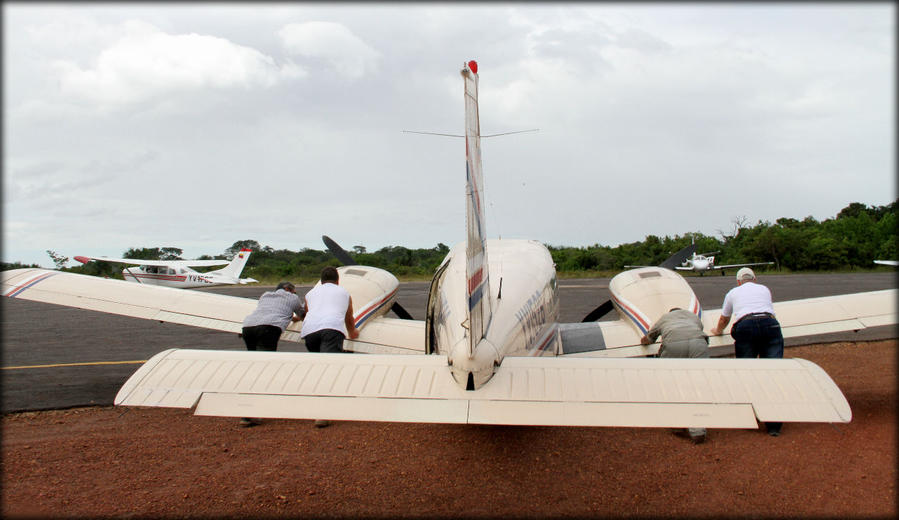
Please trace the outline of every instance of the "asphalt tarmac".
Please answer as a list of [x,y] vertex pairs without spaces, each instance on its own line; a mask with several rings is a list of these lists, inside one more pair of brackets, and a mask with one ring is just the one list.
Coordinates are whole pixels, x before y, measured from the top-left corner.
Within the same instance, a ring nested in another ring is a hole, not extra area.
[[[111,404],[119,388],[144,360],[161,351],[171,348],[244,350],[243,341],[235,334],[113,315],[15,299],[2,298],[2,413]],[[771,289],[775,301],[780,301],[897,288],[897,275],[893,272],[835,274],[760,275],[759,281]],[[560,322],[577,322],[609,298],[608,278],[559,280]],[[721,307],[725,293],[735,285],[733,275],[686,276],[704,309],[717,309]],[[878,327],[854,333],[848,332],[787,340],[788,346],[836,341],[860,341],[899,337],[897,327]],[[429,282],[410,282],[400,284],[397,301],[417,319],[423,319]],[[226,286],[199,290],[255,298],[272,287],[264,286]],[[280,342],[280,351],[306,351],[302,343]],[[298,287],[298,293],[303,294],[312,286]]]

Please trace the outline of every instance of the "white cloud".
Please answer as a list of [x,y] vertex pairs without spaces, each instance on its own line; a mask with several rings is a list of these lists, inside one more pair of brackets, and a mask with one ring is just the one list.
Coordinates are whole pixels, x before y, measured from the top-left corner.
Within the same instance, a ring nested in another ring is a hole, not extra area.
[[130,20],[123,23],[124,34],[101,52],[91,67],[83,68],[73,61],[60,60],[53,63],[62,93],[74,99],[105,105],[129,104],[172,93],[210,89],[270,87],[284,77],[302,77],[305,71],[291,63],[279,68],[273,58],[251,48],[235,44],[223,38],[196,34],[168,34],[145,22]]
[[[216,254],[238,239],[253,239],[276,248],[321,248],[321,233],[352,245],[426,247],[464,239],[464,150],[459,140],[403,134],[400,129],[460,133],[463,120],[459,66],[469,58],[480,61],[481,128],[486,134],[540,127],[540,132],[490,139],[483,144],[489,236],[533,238],[561,245],[612,244],[689,231],[713,234],[737,214],[755,219],[830,217],[851,201],[884,205],[894,199],[895,7],[666,6],[421,4],[396,6],[203,4],[187,6],[86,4],[58,7],[14,2],[5,8],[4,105],[4,256],[48,264],[46,248],[65,254],[120,254],[128,247],[177,246],[189,255]],[[760,189],[741,190],[747,179]]]
[[325,60],[342,76],[352,79],[358,79],[371,72],[376,71],[381,54],[363,41],[342,24],[329,22],[315,21],[311,22],[288,24],[278,31],[283,46],[289,53],[300,56]]

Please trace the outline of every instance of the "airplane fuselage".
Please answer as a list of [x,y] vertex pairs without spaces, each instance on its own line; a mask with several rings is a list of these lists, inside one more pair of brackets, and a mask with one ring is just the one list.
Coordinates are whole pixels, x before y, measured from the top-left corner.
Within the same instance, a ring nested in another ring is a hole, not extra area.
[[690,264],[694,272],[704,272],[712,269],[714,261],[714,257],[707,257],[700,255],[696,255],[691,259]]
[[487,240],[486,245],[489,269],[490,288],[488,303],[493,310],[487,333],[470,355],[469,346],[468,308],[465,243],[458,244],[448,253],[433,280],[430,293],[426,321],[426,352],[448,355],[453,375],[459,384],[469,389],[477,389],[489,380],[495,369],[506,356],[525,356],[558,355],[560,346],[557,323],[559,311],[556,275],[551,255],[543,244],[529,240]]
[[142,265],[123,269],[122,274],[126,281],[152,285],[181,288],[209,287],[213,286],[239,283],[238,280],[230,278],[224,279],[219,275],[200,273],[192,269],[184,267],[147,266]]

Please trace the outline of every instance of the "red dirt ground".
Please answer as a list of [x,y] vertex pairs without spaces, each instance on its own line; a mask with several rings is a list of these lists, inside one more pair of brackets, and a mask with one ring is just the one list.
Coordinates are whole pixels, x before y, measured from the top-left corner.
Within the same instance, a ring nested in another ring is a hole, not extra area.
[[325,429],[312,428],[311,421],[270,420],[255,428],[239,428],[235,419],[196,417],[186,410],[90,408],[4,415],[2,422],[2,517],[269,517],[477,517],[646,517],[669,516],[714,517],[896,517],[896,382],[897,340],[788,348],[787,356],[808,359],[822,366],[840,386],[853,408],[853,421],[848,424],[785,424],[782,436],[772,439],[761,430],[710,430],[707,443],[696,446],[664,429],[549,427],[514,427],[356,422],[339,422]]

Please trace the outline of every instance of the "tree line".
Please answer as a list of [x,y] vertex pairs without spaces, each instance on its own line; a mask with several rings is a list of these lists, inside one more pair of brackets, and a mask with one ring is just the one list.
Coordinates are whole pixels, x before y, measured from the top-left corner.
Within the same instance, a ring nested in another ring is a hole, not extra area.
[[[675,252],[695,241],[697,253],[716,252],[716,265],[772,261],[774,269],[782,271],[852,270],[873,268],[875,259],[899,259],[897,251],[897,201],[885,206],[870,206],[855,202],[842,209],[835,217],[819,221],[810,216],[804,219],[780,218],[774,222],[762,221],[750,226],[745,217],[734,217],[730,230],[718,230],[718,237],[695,233],[661,237],[649,235],[642,241],[612,246],[597,244],[588,247],[547,246],[561,276],[608,276],[623,269],[625,265],[658,265]],[[264,246],[253,240],[239,240],[217,256],[203,255],[200,259],[230,259],[241,249],[248,248],[253,251],[242,276],[267,281],[286,279],[311,281],[317,279],[322,267],[340,264],[329,251],[305,248],[297,252]],[[362,245],[353,246],[350,254],[357,263],[383,268],[403,278],[430,278],[449,250],[448,246],[440,242],[433,248],[411,249],[401,246],[387,246],[371,253]],[[81,266],[61,268],[69,259],[48,251],[57,267],[67,271],[121,278],[121,266],[105,262],[91,262]],[[126,258],[171,260],[181,258],[182,250],[174,247],[130,248],[122,255]],[[14,264],[3,264],[4,269],[24,266]]]

